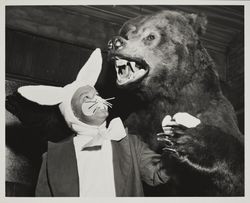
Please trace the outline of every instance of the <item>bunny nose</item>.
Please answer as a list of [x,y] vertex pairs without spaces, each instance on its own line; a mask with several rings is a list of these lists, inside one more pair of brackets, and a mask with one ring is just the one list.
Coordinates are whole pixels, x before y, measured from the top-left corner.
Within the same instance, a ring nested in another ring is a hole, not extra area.
[[95,92],[90,92],[86,94],[86,97],[89,99],[93,99],[95,96]]
[[121,37],[114,37],[113,39],[108,42],[108,48],[109,50],[113,49],[116,50],[124,46],[125,42]]

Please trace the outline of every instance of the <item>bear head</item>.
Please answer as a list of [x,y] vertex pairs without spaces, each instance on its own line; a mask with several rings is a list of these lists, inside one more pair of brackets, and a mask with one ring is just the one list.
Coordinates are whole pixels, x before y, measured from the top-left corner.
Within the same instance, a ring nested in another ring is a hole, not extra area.
[[[213,87],[213,91],[218,90],[217,75],[213,69],[213,62],[204,48],[203,48],[199,39],[199,35],[205,32],[207,21],[205,15],[189,14],[183,12],[171,11],[167,10],[155,14],[140,16],[126,22],[119,31],[119,36],[115,36],[108,44],[109,52],[110,57],[114,60],[117,73],[117,86],[124,88],[135,88],[143,92],[145,97],[145,92],[150,95],[164,92],[166,97],[174,98],[179,90],[196,77],[196,81],[200,78],[206,78],[203,74],[208,74],[210,84],[205,85],[208,89],[212,81],[216,83],[216,88]],[[160,84],[159,81],[165,81]]]

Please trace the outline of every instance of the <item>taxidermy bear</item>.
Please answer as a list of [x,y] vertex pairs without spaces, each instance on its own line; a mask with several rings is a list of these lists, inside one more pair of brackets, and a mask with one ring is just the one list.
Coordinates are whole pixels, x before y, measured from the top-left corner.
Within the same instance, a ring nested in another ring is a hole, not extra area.
[[173,11],[164,11],[152,15],[140,16],[126,22],[120,30],[120,36],[115,37],[108,43],[110,56],[115,62],[117,73],[117,86],[137,94],[142,102],[141,108],[137,106],[133,113],[128,116],[125,123],[131,133],[140,134],[148,144],[157,151],[161,148],[154,135],[161,131],[161,122],[166,115],[174,116],[177,112],[186,112],[200,119],[201,124],[194,128],[190,128],[178,133],[178,129],[176,128],[175,136],[171,136],[166,140],[171,146],[165,150],[167,167],[173,172],[173,180],[172,195],[244,195],[244,175],[244,152],[243,137],[238,128],[237,121],[232,105],[222,94],[217,73],[213,61],[199,40],[199,35],[204,32],[207,21],[205,17]]
[[[120,108],[119,104],[132,106],[125,120],[125,124],[131,133],[140,135],[150,146],[153,150],[164,153],[165,165],[171,175],[172,180],[163,187],[154,190],[145,186],[148,195],[169,196],[244,196],[244,138],[238,129],[236,116],[231,104],[222,94],[214,63],[198,38],[205,30],[207,21],[204,16],[173,11],[163,11],[155,14],[137,17],[126,22],[120,30],[119,36],[114,37],[108,44],[110,58],[113,60],[117,73],[117,85],[120,90],[120,99],[116,100],[117,106],[112,109],[122,111],[131,107]],[[28,109],[20,111],[20,96],[8,97],[7,108],[25,122],[25,115],[32,115]],[[176,125],[177,115],[181,112],[185,112],[199,119],[201,123],[195,127],[188,128],[181,125]],[[122,92],[129,92],[132,96],[129,102],[123,100]],[[168,134],[161,133],[166,120],[168,119],[166,128],[171,129]],[[156,139],[156,133],[167,146],[159,144]],[[44,120],[58,114],[43,115]]]

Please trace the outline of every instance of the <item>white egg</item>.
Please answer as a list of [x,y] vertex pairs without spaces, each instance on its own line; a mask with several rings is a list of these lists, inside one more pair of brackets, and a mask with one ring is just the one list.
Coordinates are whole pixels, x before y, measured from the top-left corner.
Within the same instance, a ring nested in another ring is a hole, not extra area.
[[167,115],[167,117],[166,115],[162,121],[162,126],[165,126],[169,124],[171,120],[171,116],[169,115]]
[[173,117],[177,123],[182,125],[188,128],[193,128],[200,124],[201,123],[200,119],[197,118],[185,112],[180,112],[176,113]]

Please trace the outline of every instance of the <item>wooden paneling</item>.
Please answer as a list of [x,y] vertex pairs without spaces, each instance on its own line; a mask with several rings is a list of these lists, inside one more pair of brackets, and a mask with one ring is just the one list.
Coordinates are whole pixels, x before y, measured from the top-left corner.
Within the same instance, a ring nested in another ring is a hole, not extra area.
[[91,17],[87,15],[80,14],[57,6],[7,6],[6,9],[6,27],[13,28],[19,30],[46,37],[71,43],[90,48],[99,47],[105,49],[108,41],[111,37],[117,33],[118,26],[114,26],[111,22],[105,22],[96,19],[96,17]]
[[[98,16],[99,13],[102,13],[102,17],[110,21],[118,24],[123,22],[131,18],[139,15],[148,14],[162,10],[167,9],[174,10],[178,10],[190,13],[204,13],[207,17],[209,22],[207,26],[208,32],[201,39],[208,44],[207,48],[215,50],[221,52],[225,52],[228,44],[236,34],[242,30],[244,26],[244,6],[202,6],[170,5],[149,5],[127,6],[117,5],[115,6],[87,6],[88,14]],[[70,10],[74,10],[80,12],[84,12],[86,8],[84,7],[71,7]]]
[[228,52],[228,62],[227,77],[227,81],[230,86],[231,90],[231,92],[230,97],[236,107],[237,110],[244,108],[244,37],[241,32],[231,43]]
[[115,35],[122,24],[127,20],[138,15],[147,14],[161,10],[167,9],[184,11],[190,13],[204,13],[208,18],[207,33],[201,38],[208,44],[207,48],[216,50],[216,51],[225,53],[227,49],[227,45],[238,32],[241,32],[244,27],[244,6],[200,6],[168,5],[135,5],[131,6],[119,5],[114,6],[108,5],[89,6],[37,6],[7,7],[6,18],[6,22],[7,26],[37,34],[48,36],[52,38],[63,40],[92,47],[95,45],[102,46],[100,47],[106,49],[106,44],[110,37]]
[[[21,32],[7,29],[6,36],[6,72],[9,77],[19,77],[29,79],[36,81],[40,81],[40,83],[46,84],[65,85],[74,80],[77,74],[80,69],[84,64],[93,50],[86,48],[81,47],[66,43],[44,38]],[[103,67],[104,71],[108,68],[106,66],[107,61],[105,60],[106,56],[106,53],[103,53],[104,63]]]

